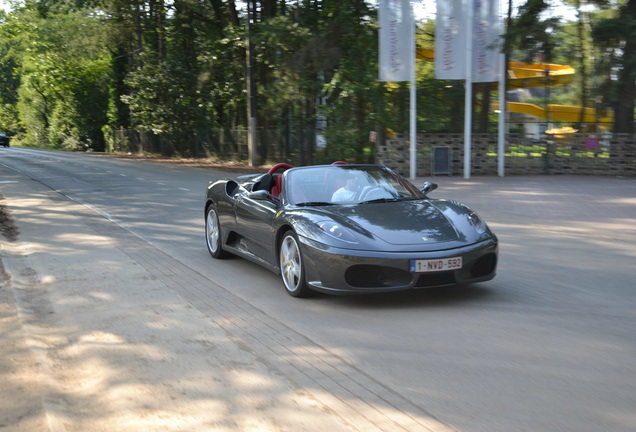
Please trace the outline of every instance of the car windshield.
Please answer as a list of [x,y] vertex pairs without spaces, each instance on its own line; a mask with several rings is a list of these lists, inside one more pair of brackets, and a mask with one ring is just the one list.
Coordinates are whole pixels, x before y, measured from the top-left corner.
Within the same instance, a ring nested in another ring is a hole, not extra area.
[[404,178],[386,168],[379,166],[340,165],[328,166],[305,167],[288,171],[286,178],[286,191],[287,200],[295,205],[316,206],[338,204],[356,204],[395,201],[424,198],[420,191]]

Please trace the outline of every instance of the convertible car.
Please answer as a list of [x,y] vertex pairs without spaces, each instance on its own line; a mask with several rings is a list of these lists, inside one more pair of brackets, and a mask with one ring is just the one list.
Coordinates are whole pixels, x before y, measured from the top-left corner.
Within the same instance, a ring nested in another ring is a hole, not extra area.
[[255,262],[280,275],[287,293],[295,297],[307,296],[313,290],[333,294],[374,293],[488,281],[495,276],[498,256],[498,240],[485,223],[474,211],[455,201],[430,198],[426,195],[438,186],[428,181],[420,191],[406,179],[384,166],[348,164],[337,162],[331,165],[298,167],[294,168],[287,164],[277,164],[266,173],[249,175],[212,182],[207,187],[205,202],[205,232],[208,250],[215,259],[231,253]]

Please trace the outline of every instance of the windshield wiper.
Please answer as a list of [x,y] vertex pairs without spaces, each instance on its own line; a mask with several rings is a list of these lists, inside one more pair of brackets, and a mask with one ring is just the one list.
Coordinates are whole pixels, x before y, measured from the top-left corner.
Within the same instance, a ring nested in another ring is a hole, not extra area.
[[298,206],[324,206],[333,205],[333,203],[329,202],[324,202],[317,201],[313,202],[303,202],[295,204]]
[[359,204],[367,204],[380,203],[395,202],[403,200],[403,198],[379,198],[377,199],[370,200],[368,201],[364,201]]

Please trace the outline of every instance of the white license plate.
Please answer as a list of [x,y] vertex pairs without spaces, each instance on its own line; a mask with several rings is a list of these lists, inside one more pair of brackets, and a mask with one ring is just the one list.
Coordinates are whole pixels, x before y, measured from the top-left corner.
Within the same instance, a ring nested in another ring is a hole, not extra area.
[[438,259],[414,260],[411,260],[411,266],[410,271],[415,273],[438,272],[443,271],[454,270],[462,268],[462,257],[454,257],[450,258]]

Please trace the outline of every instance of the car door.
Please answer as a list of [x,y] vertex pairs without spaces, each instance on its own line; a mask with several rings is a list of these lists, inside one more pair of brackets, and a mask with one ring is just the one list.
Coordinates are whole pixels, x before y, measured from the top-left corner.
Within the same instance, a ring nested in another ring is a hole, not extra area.
[[236,221],[237,225],[236,230],[241,237],[242,247],[246,252],[270,263],[275,265],[274,261],[272,223],[279,208],[279,203],[269,199],[264,199],[263,195],[257,198],[249,192],[246,192],[237,197],[236,206]]

